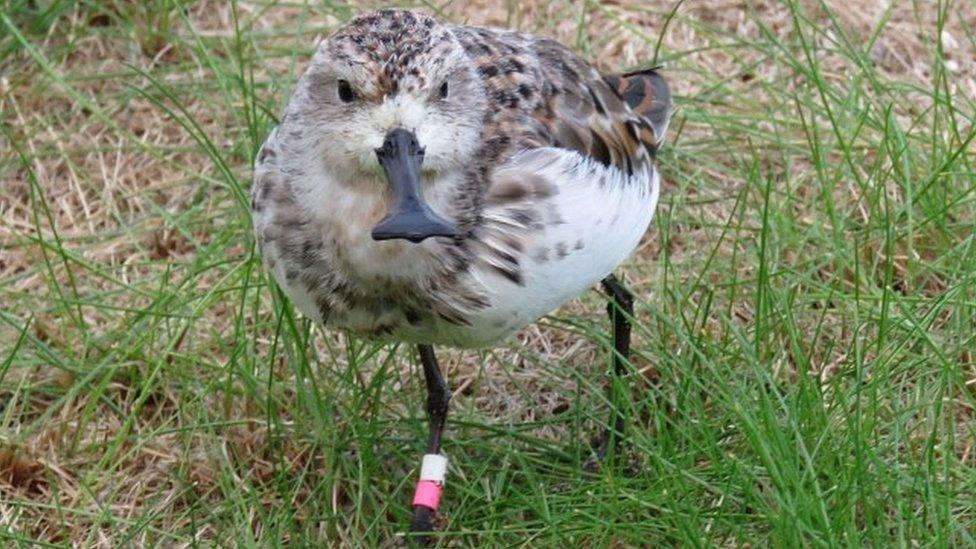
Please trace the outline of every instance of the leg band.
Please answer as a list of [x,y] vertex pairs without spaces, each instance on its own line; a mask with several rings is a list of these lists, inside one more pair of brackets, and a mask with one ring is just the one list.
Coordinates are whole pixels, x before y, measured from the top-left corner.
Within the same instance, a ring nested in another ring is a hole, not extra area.
[[413,500],[413,505],[421,505],[436,511],[438,508],[446,474],[448,460],[445,456],[438,454],[426,454],[423,458],[420,474],[420,478],[417,484]]
[[432,481],[420,480],[417,485],[413,500],[413,505],[420,505],[436,511],[439,506],[442,489],[442,485],[436,483]]

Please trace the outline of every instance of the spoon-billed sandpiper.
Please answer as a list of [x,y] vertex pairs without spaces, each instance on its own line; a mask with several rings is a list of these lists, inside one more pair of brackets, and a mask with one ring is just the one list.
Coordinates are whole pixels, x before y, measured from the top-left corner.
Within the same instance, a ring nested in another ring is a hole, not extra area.
[[[611,273],[634,250],[652,219],[659,193],[659,176],[654,161],[669,121],[671,93],[655,69],[606,76],[556,41],[516,32],[443,24],[420,12],[387,10],[358,16],[319,43],[307,71],[298,82],[279,126],[271,132],[255,160],[252,192],[254,230],[266,267],[301,311],[316,322],[364,336],[417,344],[428,390],[429,442],[414,500],[414,530],[428,530],[439,501],[446,463],[439,448],[451,393],[440,372],[432,346],[489,347],[601,281],[611,300],[610,314],[614,327],[615,369],[619,372],[629,351],[632,296]],[[623,416],[614,413],[605,442],[621,435]]]

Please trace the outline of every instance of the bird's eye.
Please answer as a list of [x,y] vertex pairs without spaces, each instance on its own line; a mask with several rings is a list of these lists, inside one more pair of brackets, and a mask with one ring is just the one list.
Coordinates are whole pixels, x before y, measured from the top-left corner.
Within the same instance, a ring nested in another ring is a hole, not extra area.
[[355,99],[355,93],[352,88],[348,81],[344,80],[338,80],[338,95],[341,101],[348,103]]
[[445,82],[441,85],[439,93],[441,98],[444,99],[448,97],[448,90],[449,92],[448,84],[449,83]]

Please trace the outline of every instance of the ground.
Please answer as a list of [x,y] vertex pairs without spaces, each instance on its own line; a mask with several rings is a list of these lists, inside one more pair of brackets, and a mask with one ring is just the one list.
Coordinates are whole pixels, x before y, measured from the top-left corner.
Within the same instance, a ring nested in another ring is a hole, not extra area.
[[[506,26],[556,37],[607,71],[662,65],[677,102],[667,144],[658,158],[666,182],[657,216],[636,255],[618,271],[637,295],[635,355],[627,382],[628,440],[618,461],[591,472],[589,439],[606,421],[609,405],[603,394],[610,356],[603,299],[592,291],[491,352],[441,352],[455,395],[445,448],[452,462],[443,507],[445,546],[894,545],[972,546],[976,541],[976,174],[976,5],[968,0],[581,1],[427,2],[421,7],[453,21]],[[423,388],[414,350],[373,344],[309,326],[276,291],[254,256],[246,199],[251,160],[317,40],[366,5],[156,0],[149,3],[6,0],[0,7],[0,537],[18,546],[394,545],[409,524],[409,500],[424,444]]]

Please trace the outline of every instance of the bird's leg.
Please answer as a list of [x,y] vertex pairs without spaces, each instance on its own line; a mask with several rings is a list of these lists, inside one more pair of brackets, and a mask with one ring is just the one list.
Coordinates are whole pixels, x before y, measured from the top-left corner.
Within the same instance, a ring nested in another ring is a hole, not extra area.
[[[420,344],[418,348],[421,360],[427,389],[427,411],[429,418],[429,436],[427,450],[421,470],[421,477],[416,490],[413,503],[413,517],[411,525],[411,532],[433,532],[433,520],[436,515],[447,462],[446,458],[440,454],[440,445],[451,396],[451,392],[441,373],[432,346]],[[429,543],[429,538],[422,537],[417,540],[423,544]]]
[[429,437],[427,453],[436,455],[440,450],[440,442],[447,415],[449,403],[452,395],[450,389],[442,375],[434,351],[430,345],[418,345],[419,352],[423,368],[427,392],[427,412],[429,416]]
[[620,283],[612,273],[601,282],[605,290],[609,294],[610,300],[607,305],[607,311],[612,323],[614,351],[613,360],[613,372],[608,393],[608,399],[611,405],[611,415],[607,430],[597,452],[598,457],[602,462],[611,450],[617,447],[624,436],[624,427],[625,419],[620,407],[620,400],[618,396],[618,386],[626,368],[625,361],[629,361],[631,326],[630,320],[633,316],[633,294]]

